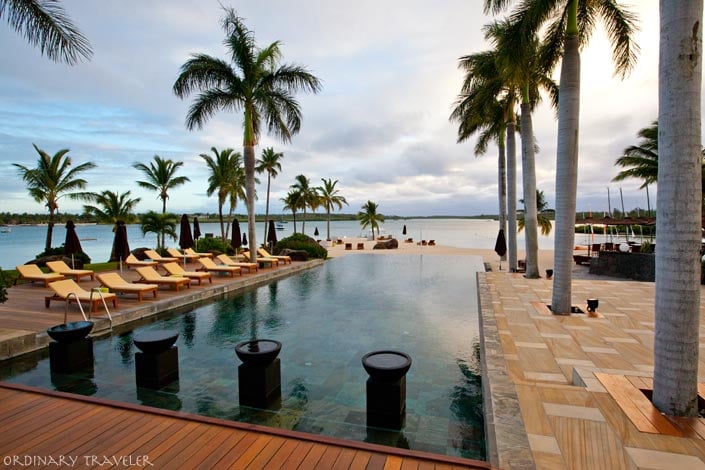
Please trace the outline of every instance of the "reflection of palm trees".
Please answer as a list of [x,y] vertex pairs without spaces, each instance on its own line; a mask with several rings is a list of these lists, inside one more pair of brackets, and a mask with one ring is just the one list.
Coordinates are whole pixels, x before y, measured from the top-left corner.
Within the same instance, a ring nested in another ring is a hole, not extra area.
[[191,313],[184,314],[181,318],[181,336],[183,337],[185,346],[189,349],[193,347],[193,343],[194,335],[196,327],[196,320],[195,315],[192,311]]
[[450,409],[461,424],[458,429],[461,455],[466,458],[485,459],[484,420],[480,358],[480,350],[479,339],[474,339],[473,344],[473,356],[469,363],[459,360],[458,366],[464,378],[463,384],[455,386],[451,395],[451,402]]
[[131,331],[126,333],[119,336],[117,346],[116,344],[116,349],[119,353],[121,357],[121,362],[124,364],[131,364],[133,361],[133,332]]

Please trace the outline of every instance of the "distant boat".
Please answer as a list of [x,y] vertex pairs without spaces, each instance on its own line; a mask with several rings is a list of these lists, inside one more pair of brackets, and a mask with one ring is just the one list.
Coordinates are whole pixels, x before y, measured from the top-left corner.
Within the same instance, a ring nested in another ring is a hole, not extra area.
[[277,222],[275,225],[276,230],[284,230],[285,228],[282,224],[282,223]]
[[11,228],[9,227],[0,227],[0,233],[11,233]]

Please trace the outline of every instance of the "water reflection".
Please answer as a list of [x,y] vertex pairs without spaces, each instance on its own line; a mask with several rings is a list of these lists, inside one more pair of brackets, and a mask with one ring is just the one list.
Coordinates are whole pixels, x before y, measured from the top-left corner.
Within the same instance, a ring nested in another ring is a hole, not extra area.
[[134,360],[133,347],[133,333],[135,333],[131,331],[126,333],[125,333],[118,336],[118,340],[115,348],[119,353],[122,359],[122,364],[132,364]]
[[195,314],[192,312],[183,315],[181,321],[181,337],[186,347],[192,348],[196,329],[196,321]]
[[51,373],[50,376],[51,383],[56,391],[78,394],[88,396],[96,395],[98,388],[94,380],[94,372],[93,365],[71,374],[57,373]]

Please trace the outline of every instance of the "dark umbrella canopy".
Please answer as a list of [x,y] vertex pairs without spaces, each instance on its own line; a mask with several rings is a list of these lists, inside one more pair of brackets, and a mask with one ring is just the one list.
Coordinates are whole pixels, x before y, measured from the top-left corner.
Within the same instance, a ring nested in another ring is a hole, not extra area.
[[65,254],[69,255],[82,252],[82,248],[79,240],[75,230],[75,225],[72,220],[68,220],[66,224],[66,237],[64,246]]
[[192,248],[193,246],[193,238],[189,221],[187,215],[183,214],[181,219],[180,230],[179,245],[181,249]]
[[494,250],[501,258],[506,254],[507,250],[506,240],[504,230],[500,228],[497,238]]
[[238,220],[234,219],[232,223],[232,233],[231,244],[234,249],[240,248],[242,245],[242,236]]
[[248,245],[248,241],[247,238],[246,233],[243,233],[242,236],[242,244],[243,246],[247,246]]
[[314,232],[314,236],[319,236],[319,234],[318,227],[316,227]]
[[122,221],[118,221],[116,227],[112,253],[110,261],[116,261],[125,260],[130,254],[130,250],[127,235],[127,231],[125,223]]
[[402,234],[405,235],[407,234],[407,229],[405,224],[403,227]]
[[197,217],[194,217],[193,224],[193,236],[194,240],[197,240],[201,237],[202,233],[201,235],[200,225]]
[[267,243],[271,245],[269,246],[274,246],[277,242],[276,230],[275,228],[274,221],[270,219],[268,224]]

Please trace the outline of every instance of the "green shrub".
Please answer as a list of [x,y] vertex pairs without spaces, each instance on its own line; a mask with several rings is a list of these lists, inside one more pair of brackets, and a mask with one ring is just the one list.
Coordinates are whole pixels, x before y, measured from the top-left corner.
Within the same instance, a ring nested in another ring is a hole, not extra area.
[[229,246],[229,242],[224,244],[220,237],[210,237],[208,238],[203,238],[198,240],[197,251],[202,252],[207,252],[211,250],[217,250],[223,253],[227,253],[227,250]]
[[326,259],[328,253],[326,249],[318,244],[313,238],[298,233],[281,240],[276,244],[273,250],[275,255],[280,253],[283,249],[300,250],[305,250],[308,254],[309,258],[315,258]]
[[[61,255],[71,257],[71,255],[66,255],[64,246],[51,248],[37,255],[37,258],[46,256]],[[81,252],[73,254],[75,261],[82,261],[84,265],[91,263],[91,259],[86,253]]]

